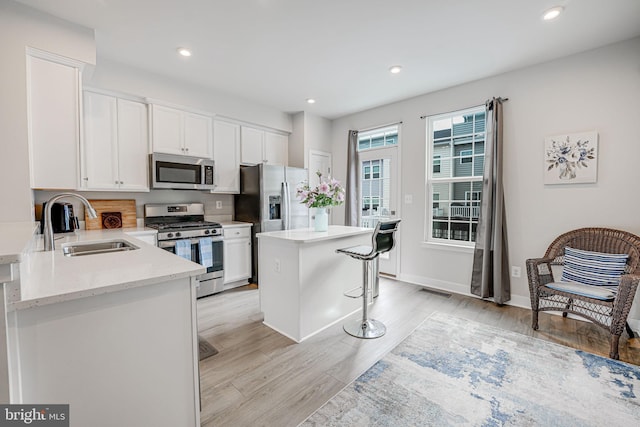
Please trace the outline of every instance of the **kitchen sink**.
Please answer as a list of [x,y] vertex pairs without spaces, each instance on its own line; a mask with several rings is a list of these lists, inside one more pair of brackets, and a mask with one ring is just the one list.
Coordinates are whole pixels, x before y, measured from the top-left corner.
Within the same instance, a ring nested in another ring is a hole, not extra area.
[[70,257],[96,254],[100,254],[136,250],[140,248],[123,239],[116,239],[114,240],[109,240],[93,242],[75,243],[70,243],[62,245],[63,254]]

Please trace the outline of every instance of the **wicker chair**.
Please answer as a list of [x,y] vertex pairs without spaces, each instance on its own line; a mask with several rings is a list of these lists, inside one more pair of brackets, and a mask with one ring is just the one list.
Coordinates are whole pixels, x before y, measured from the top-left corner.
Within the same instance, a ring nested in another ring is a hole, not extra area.
[[[627,323],[627,319],[640,279],[640,237],[628,232],[605,228],[582,228],[565,233],[554,240],[548,248],[543,258],[528,259],[526,263],[530,292],[532,312],[532,328],[538,330],[538,311],[562,311],[565,318],[569,312],[585,318],[610,332],[610,347],[609,358],[619,359],[618,347],[619,339],[625,327],[631,338],[635,335]],[[615,297],[604,300],[553,289],[545,285],[555,282],[551,265],[563,265],[565,247],[589,251],[616,254],[628,254],[627,266],[619,284]]]

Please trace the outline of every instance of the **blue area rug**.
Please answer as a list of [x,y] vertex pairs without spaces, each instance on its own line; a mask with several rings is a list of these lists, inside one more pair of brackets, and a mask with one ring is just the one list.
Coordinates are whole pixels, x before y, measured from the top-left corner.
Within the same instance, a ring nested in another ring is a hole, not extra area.
[[427,319],[407,338],[393,350],[309,417],[302,425],[309,426],[534,426],[640,426],[640,367],[605,358],[541,340],[438,313]]

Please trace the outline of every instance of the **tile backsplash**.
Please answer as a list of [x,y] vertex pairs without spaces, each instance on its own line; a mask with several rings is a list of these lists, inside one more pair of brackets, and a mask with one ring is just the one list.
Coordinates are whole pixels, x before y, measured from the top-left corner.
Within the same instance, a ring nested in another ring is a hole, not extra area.
[[[144,218],[144,205],[150,203],[203,203],[205,208],[205,216],[212,221],[229,221],[233,219],[234,211],[234,196],[225,194],[213,194],[202,191],[176,190],[150,190],[152,191],[142,193],[134,192],[95,192],[71,191],[82,195],[88,199],[132,199],[136,200],[136,214],[139,225]],[[34,190],[34,201],[36,205],[40,205],[45,202],[53,196],[64,191],[56,191]],[[60,201],[72,203],[76,215],[80,220],[84,220],[84,207],[81,202],[75,199],[63,199]]]

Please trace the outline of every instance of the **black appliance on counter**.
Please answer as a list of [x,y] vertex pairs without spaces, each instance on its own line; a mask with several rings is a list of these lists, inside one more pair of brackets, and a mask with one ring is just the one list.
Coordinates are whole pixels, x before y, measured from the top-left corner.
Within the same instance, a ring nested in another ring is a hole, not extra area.
[[[54,233],[65,233],[72,232],[79,228],[78,218],[74,216],[73,207],[72,203],[62,203],[53,203],[51,211],[51,221]],[[44,220],[47,202],[44,202],[42,206],[42,211],[40,225],[41,233],[44,233]]]
[[145,226],[158,230],[157,241],[159,247],[175,254],[177,253],[178,242],[182,241],[191,247],[187,257],[192,261],[204,265],[201,255],[200,245],[205,237],[211,237],[210,266],[207,266],[207,272],[199,276],[200,285],[197,291],[197,298],[206,296],[223,291],[223,227],[218,223],[204,220],[204,205],[200,203],[188,203],[186,204],[146,204],[144,208],[145,216],[144,220]]

